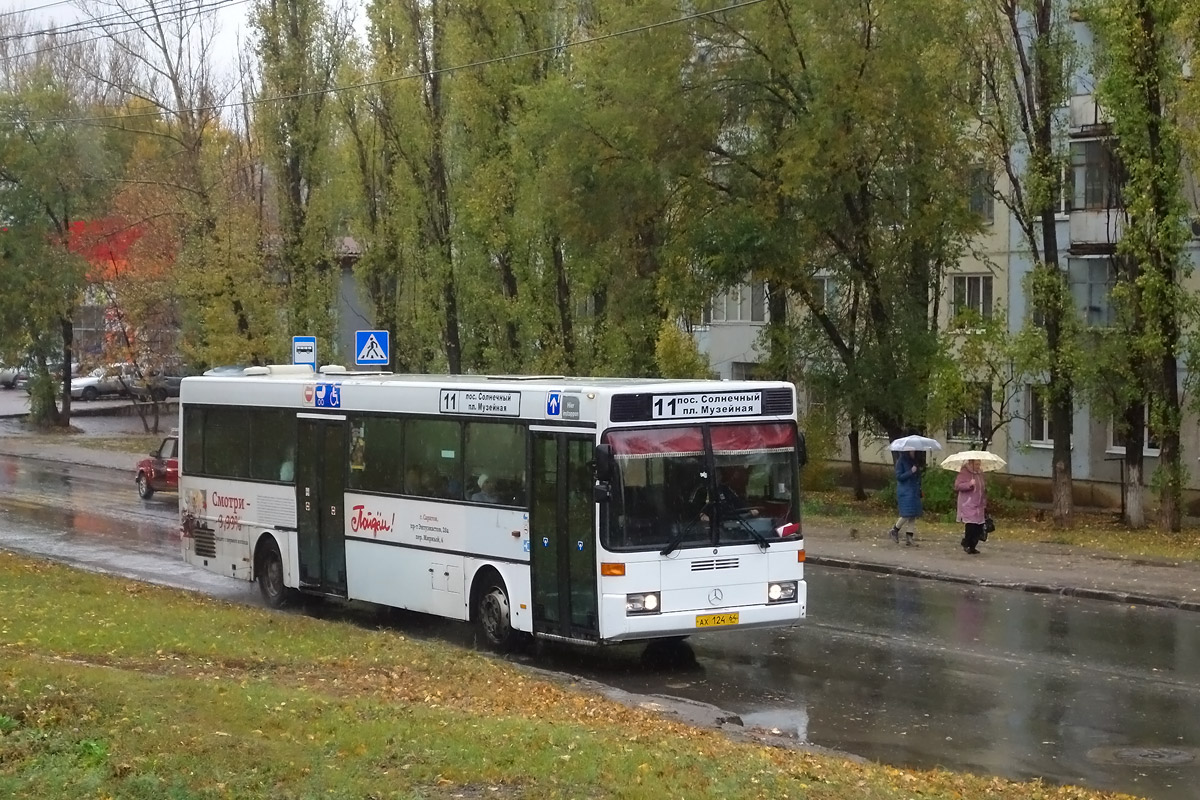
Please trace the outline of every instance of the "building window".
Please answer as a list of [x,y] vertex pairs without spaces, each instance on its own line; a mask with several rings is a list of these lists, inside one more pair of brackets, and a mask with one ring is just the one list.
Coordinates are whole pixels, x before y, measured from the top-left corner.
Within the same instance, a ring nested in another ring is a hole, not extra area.
[[1047,387],[1043,385],[1030,385],[1028,389],[1028,421],[1029,433],[1028,438],[1031,443],[1051,443],[1053,439],[1053,432],[1051,421],[1050,406],[1047,395]]
[[755,380],[759,378],[759,373],[761,369],[761,365],[754,362],[748,362],[734,361],[730,363],[731,369],[730,375],[732,380]]
[[[1160,449],[1160,442],[1149,424],[1151,410],[1149,402],[1144,405],[1143,426],[1143,455],[1158,456]],[[1124,418],[1115,417],[1110,420],[1109,427],[1109,452],[1115,452],[1124,453],[1126,450],[1127,436],[1124,430]]]
[[1111,293],[1115,280],[1111,261],[1107,256],[1097,258],[1068,258],[1068,269],[1073,297],[1086,325],[1090,327],[1109,327],[1115,322],[1111,301]]
[[807,387],[805,391],[805,396],[807,412],[808,416],[818,415],[822,415],[826,412],[827,406],[825,394],[812,387]]
[[703,310],[701,316],[701,324],[744,322],[765,322],[767,317],[766,306],[766,283],[762,281],[754,281],[748,284],[739,284],[724,291],[715,296],[710,305]]
[[1074,199],[1074,172],[1069,165],[1064,164],[1060,170],[1059,181],[1057,188],[1056,206],[1055,210],[1057,216],[1066,216],[1072,211]]
[[969,211],[980,216],[985,223],[994,223],[994,177],[992,171],[986,167],[979,166],[972,168],[969,174]]
[[992,429],[992,386],[985,384],[976,384],[978,402],[951,421],[947,429],[948,438],[953,440],[979,442],[983,440],[985,432],[990,436]]
[[812,295],[813,311],[826,311],[831,313],[836,309],[837,301],[837,280],[830,276],[817,276],[812,279]]
[[951,310],[953,319],[959,319],[965,315],[980,319],[992,319],[992,275],[961,275],[952,277],[952,288],[953,306]]
[[1071,143],[1071,159],[1074,195],[1072,208],[1076,210],[1103,210],[1119,207],[1120,167],[1109,140],[1091,140]]

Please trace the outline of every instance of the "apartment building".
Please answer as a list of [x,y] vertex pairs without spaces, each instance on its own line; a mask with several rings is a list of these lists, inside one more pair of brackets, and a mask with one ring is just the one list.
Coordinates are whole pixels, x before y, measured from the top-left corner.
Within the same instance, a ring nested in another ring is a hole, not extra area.
[[[1115,191],[1117,166],[1112,152],[1109,123],[1091,91],[1088,76],[1080,76],[1077,93],[1063,111],[1070,158],[1057,218],[1060,263],[1067,273],[1072,297],[1084,326],[1101,328],[1113,322],[1111,295],[1114,282],[1111,261],[1122,232]],[[1023,285],[1033,265],[1018,226],[1006,208],[992,198],[991,182],[1002,178],[982,168],[973,171],[964,190],[970,192],[970,207],[983,218],[985,229],[976,243],[975,251],[946,276],[939,305],[942,330],[950,329],[959,312],[967,308],[986,318],[1002,312],[1012,333],[1019,332],[1030,312]],[[1050,420],[1036,380],[1023,379],[1007,386],[980,386],[980,404],[941,431],[930,432],[946,445],[946,454],[971,447],[978,442],[977,432],[999,418],[1011,420],[997,432],[989,447],[1008,461],[1007,475],[1029,492],[1049,498],[1052,446]],[[760,333],[769,319],[764,288],[744,284],[717,295],[693,331],[700,350],[708,355],[714,371],[726,379],[753,376],[755,363],[762,358]],[[1078,502],[1115,507],[1120,505],[1125,445],[1112,419],[1077,401],[1073,424],[1072,467]],[[1184,500],[1194,514],[1200,507],[1200,421],[1191,413],[1185,419],[1181,444],[1187,477]],[[886,468],[892,463],[886,439],[864,432],[859,451],[864,462]],[[1148,482],[1156,469],[1159,452],[1152,430],[1146,435],[1144,474]],[[1193,264],[1200,263],[1200,215],[1196,214],[1187,256]],[[1186,189],[1192,208],[1197,208],[1198,184],[1193,176]],[[836,291],[831,279],[824,279],[817,296]],[[1200,279],[1191,277],[1187,288],[1200,292]],[[803,403],[820,403],[799,387]],[[844,443],[834,458],[850,460]]]

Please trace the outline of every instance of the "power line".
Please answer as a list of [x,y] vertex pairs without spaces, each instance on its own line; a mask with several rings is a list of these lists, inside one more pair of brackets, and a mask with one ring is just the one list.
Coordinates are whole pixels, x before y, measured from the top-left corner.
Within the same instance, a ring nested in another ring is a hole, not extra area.
[[[334,87],[234,102],[179,109],[175,113],[194,113],[216,111],[252,106],[373,87],[442,74],[449,74],[505,62],[644,32],[717,14],[738,10],[764,2],[764,0],[745,0],[731,5],[600,35],[459,65]],[[98,116],[42,119],[37,122],[48,124],[101,122],[160,117],[157,112]],[[17,120],[9,119],[3,123],[12,124]]]
[[52,2],[41,5],[28,8],[12,10],[13,11],[0,12],[0,18],[17,15],[63,5],[71,4],[75,0],[57,0],[57,2]]
[[[88,30],[104,30],[105,33],[82,39],[67,39],[59,43],[36,49],[7,55],[7,58],[29,57],[109,38],[141,29],[143,24],[155,20],[168,23],[178,22],[194,14],[216,11],[244,3],[250,0],[215,0],[215,2],[199,5],[192,9],[170,15],[156,17],[152,15],[135,19],[129,19],[123,23],[114,19],[111,26],[106,24],[92,25],[71,29],[54,29],[38,32],[48,38],[70,33],[79,33]],[[19,34],[9,38],[15,39],[34,34]],[[110,28],[121,28],[116,30]]]
[[110,25],[122,25],[135,26],[145,22],[160,20],[170,22],[209,10],[215,10],[223,6],[240,4],[249,0],[217,0],[213,2],[200,1],[192,7],[185,7],[183,2],[144,6],[113,12],[97,17],[82,19],[61,26],[29,31],[13,33],[0,37],[0,41],[13,41],[41,36],[63,35],[94,30],[107,30]]

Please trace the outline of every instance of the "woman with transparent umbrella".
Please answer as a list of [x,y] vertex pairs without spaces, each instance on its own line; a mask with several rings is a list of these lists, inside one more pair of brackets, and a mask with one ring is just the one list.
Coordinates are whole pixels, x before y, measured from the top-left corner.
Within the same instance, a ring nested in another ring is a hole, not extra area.
[[914,434],[890,442],[889,450],[898,452],[894,466],[897,483],[897,504],[899,517],[889,532],[889,537],[898,544],[901,529],[905,531],[906,545],[910,546],[914,544],[917,519],[923,515],[923,496],[921,484],[922,467],[917,458],[917,451],[941,450],[941,445],[937,441],[927,437]]

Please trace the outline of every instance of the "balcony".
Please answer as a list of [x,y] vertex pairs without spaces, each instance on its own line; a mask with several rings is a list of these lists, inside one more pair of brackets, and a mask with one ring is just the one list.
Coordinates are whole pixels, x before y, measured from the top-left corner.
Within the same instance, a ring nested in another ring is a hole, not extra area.
[[1083,137],[1109,134],[1112,119],[1111,115],[1098,105],[1093,94],[1071,96],[1070,104],[1070,132],[1072,136]]
[[1098,245],[1102,250],[1109,249],[1120,240],[1123,230],[1123,215],[1116,209],[1072,211],[1069,216],[1070,247],[1074,253],[1084,249],[1095,249]]

